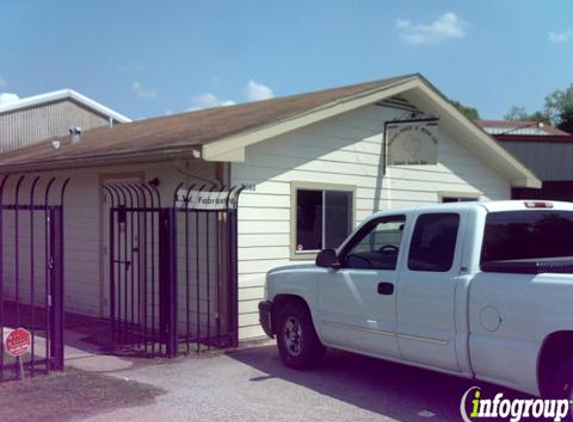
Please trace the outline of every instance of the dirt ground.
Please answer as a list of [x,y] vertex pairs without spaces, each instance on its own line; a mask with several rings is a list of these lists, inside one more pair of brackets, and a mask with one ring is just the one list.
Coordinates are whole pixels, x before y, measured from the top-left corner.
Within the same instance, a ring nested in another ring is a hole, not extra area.
[[139,406],[151,403],[157,397],[165,393],[163,389],[124,378],[117,378],[91,372],[87,372],[71,368],[67,368],[65,372],[16,381],[5,382],[0,384],[0,421],[5,422],[50,421],[63,421],[80,420],[86,417],[127,407]]

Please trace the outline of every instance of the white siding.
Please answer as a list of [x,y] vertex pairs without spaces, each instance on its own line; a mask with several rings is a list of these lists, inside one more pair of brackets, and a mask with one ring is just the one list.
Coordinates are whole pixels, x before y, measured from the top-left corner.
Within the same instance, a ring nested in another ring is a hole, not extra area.
[[239,204],[239,290],[240,333],[244,338],[263,335],[257,320],[257,304],[264,294],[264,277],[267,269],[290,262],[290,183],[294,181],[350,185],[356,186],[356,224],[375,211],[396,207],[439,202],[439,192],[476,193],[483,199],[510,199],[510,183],[445,133],[439,131],[439,164],[424,166],[405,166],[388,168],[386,176],[382,175],[382,135],[385,121],[395,117],[402,112],[376,106],[369,106],[246,148],[246,162],[232,164],[232,184],[255,184],[255,191],[242,193]]
[[[163,207],[172,204],[174,187],[182,180],[194,180],[176,171],[173,163],[164,163],[116,166],[70,170],[46,173],[42,173],[42,181],[37,188],[36,201],[43,201],[43,183],[53,177],[57,177],[57,183],[52,187],[51,203],[58,203],[60,183],[68,177],[72,178],[65,196],[64,219],[64,276],[65,310],[92,316],[104,316],[103,304],[106,285],[108,256],[103,254],[104,241],[107,237],[109,215],[106,208],[102,214],[101,205],[100,177],[116,175],[120,178],[130,175],[140,174],[146,182],[158,176],[160,183],[159,188]],[[27,264],[29,260],[29,213],[21,211],[20,232],[20,262],[21,298],[29,297],[30,272]],[[7,293],[11,295],[14,289],[13,282],[15,276],[13,249],[14,235],[13,228],[13,215],[6,211],[4,223],[4,248],[6,260],[4,269]],[[35,248],[36,264],[35,268],[38,285],[43,286],[41,279],[44,273],[43,252],[43,236],[41,216],[37,213],[35,223],[37,227]],[[215,163],[209,163],[194,161],[190,167],[191,172],[210,179],[215,178]],[[29,200],[29,183],[33,180],[33,176],[27,176],[21,189],[20,203],[27,204]],[[10,195],[17,177],[13,177],[7,187],[4,203],[11,203],[13,199]]]

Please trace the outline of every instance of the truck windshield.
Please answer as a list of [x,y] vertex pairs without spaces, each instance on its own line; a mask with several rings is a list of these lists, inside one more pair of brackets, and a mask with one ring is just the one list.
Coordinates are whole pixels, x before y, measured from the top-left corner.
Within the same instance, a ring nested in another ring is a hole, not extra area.
[[495,212],[487,215],[481,259],[482,264],[486,262],[506,260],[518,260],[569,257],[573,257],[573,212],[567,211],[532,210],[528,211]]

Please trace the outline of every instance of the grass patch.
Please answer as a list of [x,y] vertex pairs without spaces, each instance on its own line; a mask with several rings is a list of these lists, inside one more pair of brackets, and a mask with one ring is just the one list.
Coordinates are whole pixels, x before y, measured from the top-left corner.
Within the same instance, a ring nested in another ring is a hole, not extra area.
[[0,384],[0,421],[4,422],[39,421],[63,421],[96,414],[119,408],[137,406],[149,403],[165,392],[159,388],[129,380],[120,379],[96,373],[67,368],[64,373],[52,373],[48,375],[19,381],[7,382]]

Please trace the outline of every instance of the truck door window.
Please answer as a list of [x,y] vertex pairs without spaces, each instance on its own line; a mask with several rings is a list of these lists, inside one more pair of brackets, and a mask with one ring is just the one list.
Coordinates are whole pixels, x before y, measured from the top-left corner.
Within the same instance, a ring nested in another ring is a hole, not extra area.
[[415,271],[448,272],[452,267],[454,256],[457,236],[459,225],[459,215],[454,213],[436,213],[434,214],[424,214],[419,216],[416,223],[411,242],[408,261],[408,269]]
[[399,215],[377,219],[364,226],[362,230],[356,234],[344,259],[346,268],[369,269],[395,270],[402,239],[403,230],[405,222],[405,215]]

